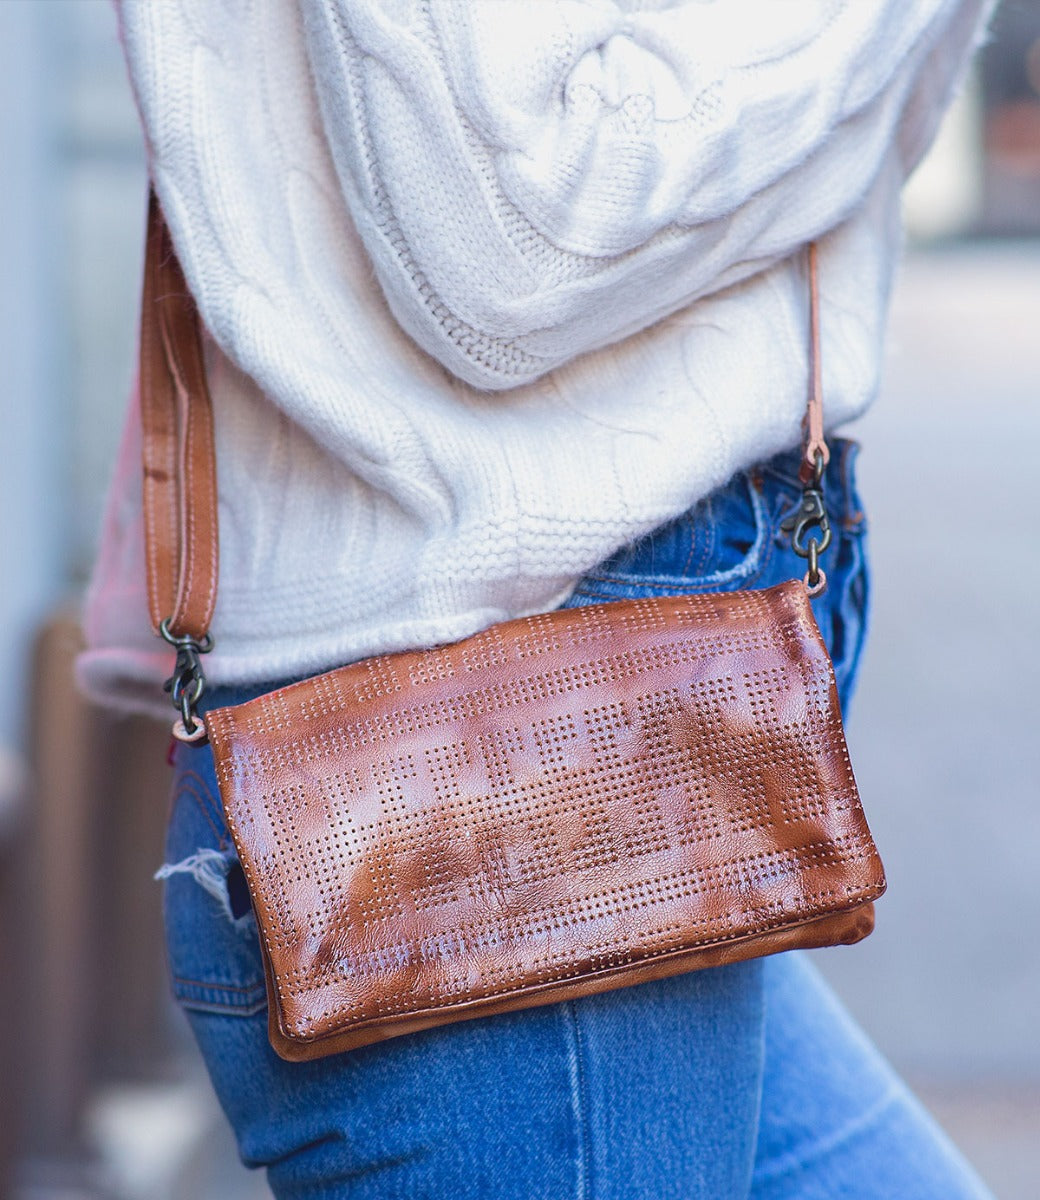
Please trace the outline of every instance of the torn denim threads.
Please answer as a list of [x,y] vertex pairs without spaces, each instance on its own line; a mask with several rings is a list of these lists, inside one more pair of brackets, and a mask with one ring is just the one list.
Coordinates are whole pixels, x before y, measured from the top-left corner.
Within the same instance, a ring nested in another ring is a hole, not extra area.
[[195,769],[198,759],[190,753],[192,748],[180,746],[174,758],[175,779],[165,849],[165,863],[155,875],[164,882],[164,915],[172,986],[176,1000],[204,1011],[250,1014],[267,1007],[256,923],[245,890],[244,878],[223,818],[215,781],[210,771],[204,775]]

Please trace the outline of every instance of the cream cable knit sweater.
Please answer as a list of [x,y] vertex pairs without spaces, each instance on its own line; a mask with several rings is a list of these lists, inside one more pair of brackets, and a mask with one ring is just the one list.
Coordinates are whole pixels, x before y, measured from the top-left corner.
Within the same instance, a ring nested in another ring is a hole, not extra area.
[[[207,328],[220,469],[221,574],[209,678],[225,682],[281,679],[373,653],[458,638],[492,622],[560,604],[581,574],[620,545],[679,513],[739,469],[796,443],[805,390],[806,318],[800,247],[820,237],[827,423],[859,415],[875,394],[885,311],[899,239],[898,190],[935,131],[991,0],[236,0],[118,0],[129,68],[159,193]],[[93,693],[123,703],[152,702],[170,661],[149,631],[144,598],[137,418],[131,413],[108,508],[100,557],[87,604],[82,680]]]

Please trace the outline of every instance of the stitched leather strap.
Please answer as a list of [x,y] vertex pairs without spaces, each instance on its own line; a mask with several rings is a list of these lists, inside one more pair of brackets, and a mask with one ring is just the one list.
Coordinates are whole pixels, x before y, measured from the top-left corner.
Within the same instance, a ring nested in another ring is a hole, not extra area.
[[155,193],[150,194],[141,319],[139,381],[143,442],[143,500],[149,609],[152,625],[158,633],[164,620],[169,633],[202,641],[208,631],[215,605],[218,570],[217,492],[212,407],[206,380],[197,311],[176,256]]
[[815,472],[817,455],[822,453],[824,465],[829,461],[829,449],[824,437],[822,387],[822,366],[820,344],[819,294],[818,279],[818,245],[814,242],[808,245],[808,264],[810,311],[810,344],[809,351],[810,379],[806,413],[803,426],[806,441],[800,475],[803,483],[809,483]]
[[[173,248],[171,238],[154,192],[150,193],[141,324],[139,385],[143,434],[145,539],[150,617],[157,632],[165,619],[169,633],[202,641],[208,631],[215,604],[218,569],[217,491],[212,407],[205,376],[198,314]],[[802,469],[803,483],[812,479],[818,453],[829,459],[823,428],[817,248],[812,242],[808,254],[810,313],[810,383],[804,425],[806,442]]]

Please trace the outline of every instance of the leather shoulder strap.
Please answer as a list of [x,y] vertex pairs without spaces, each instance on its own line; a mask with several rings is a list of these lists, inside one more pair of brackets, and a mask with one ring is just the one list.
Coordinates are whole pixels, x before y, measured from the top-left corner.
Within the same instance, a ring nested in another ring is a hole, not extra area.
[[139,388],[143,438],[143,501],[149,610],[154,630],[203,642],[215,608],[218,567],[217,489],[212,406],[207,386],[197,310],[186,283],[154,191],[150,194],[140,330]]
[[[157,633],[164,624],[168,634],[204,641],[215,607],[218,568],[217,490],[212,407],[205,376],[198,314],[177,259],[154,191],[150,196],[141,321],[139,386],[143,433],[145,539],[150,616]],[[812,479],[820,453],[825,464],[829,457],[823,430],[817,248],[812,242],[808,256],[810,311],[810,384],[804,423],[805,445],[802,473],[804,483]]]
[[824,465],[829,461],[829,450],[824,435],[822,387],[822,365],[820,341],[819,291],[818,280],[818,249],[816,241],[808,245],[808,258],[810,325],[809,363],[810,367],[809,390],[803,428],[805,443],[801,474],[802,483],[808,483],[816,473],[817,456],[821,454]]

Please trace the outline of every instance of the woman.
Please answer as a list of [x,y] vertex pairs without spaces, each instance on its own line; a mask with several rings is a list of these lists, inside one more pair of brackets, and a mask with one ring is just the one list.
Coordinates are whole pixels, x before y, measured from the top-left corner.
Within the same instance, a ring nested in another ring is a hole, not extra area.
[[[380,652],[450,641],[512,616],[620,596],[765,585],[801,573],[777,526],[796,498],[797,447],[807,371],[802,246],[819,241],[827,425],[858,416],[875,395],[885,310],[899,238],[899,188],[929,142],[989,10],[983,0],[887,0],[881,4],[710,2],[662,4],[328,0],[263,0],[248,10],[204,0],[123,0],[123,35],[157,190],[206,327],[220,469],[221,574],[206,704],[228,704],[287,680]],[[246,1161],[265,1164],[278,1197],[609,1197],[982,1197],[979,1185],[803,961],[792,954],[429,1031],[308,1064],[284,1064],[268,1047],[256,931],[220,813],[208,750],[178,751],[165,874],[171,971]],[[170,666],[145,617],[136,417],[131,415],[88,612],[87,687],[116,703],[151,703]],[[866,566],[851,444],[836,442],[826,481],[839,534],[816,616],[829,639],[844,702],[853,686],[865,626]]]

